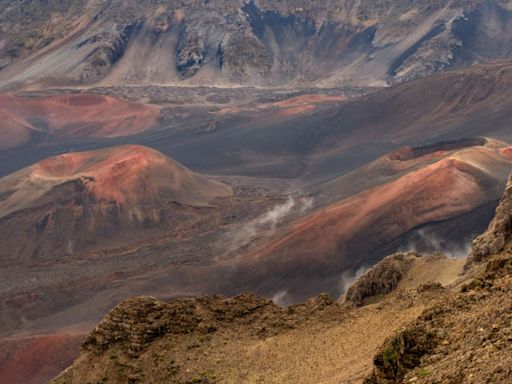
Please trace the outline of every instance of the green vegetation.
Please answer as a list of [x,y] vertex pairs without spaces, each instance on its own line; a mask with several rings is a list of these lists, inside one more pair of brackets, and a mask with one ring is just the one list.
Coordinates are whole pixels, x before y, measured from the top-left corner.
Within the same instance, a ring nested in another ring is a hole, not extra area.
[[383,352],[383,358],[384,364],[389,365],[395,365],[398,363],[399,355],[399,351],[396,349],[400,346],[397,345],[397,341],[396,339],[386,346]]
[[417,374],[418,377],[422,378],[430,376],[433,373],[427,368],[420,368]]

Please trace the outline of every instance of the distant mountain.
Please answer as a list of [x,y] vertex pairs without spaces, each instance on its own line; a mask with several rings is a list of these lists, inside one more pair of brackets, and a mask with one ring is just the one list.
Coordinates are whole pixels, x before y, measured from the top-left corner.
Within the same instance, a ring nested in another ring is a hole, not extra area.
[[73,0],[50,2],[2,0],[0,4],[0,83],[5,88],[25,84],[118,84],[251,85],[334,86],[339,85],[376,86],[413,79],[451,68],[455,68],[512,57],[512,3],[502,0],[436,1],[385,0],[339,1],[331,0],[319,2],[301,1],[234,0],[176,1]]

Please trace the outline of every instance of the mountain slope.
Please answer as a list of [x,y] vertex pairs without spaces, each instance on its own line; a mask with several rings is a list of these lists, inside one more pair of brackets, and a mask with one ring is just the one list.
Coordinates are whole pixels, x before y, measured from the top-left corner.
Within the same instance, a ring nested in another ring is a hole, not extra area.
[[[412,253],[391,255],[360,278],[345,299],[335,302],[323,295],[287,309],[280,308],[271,302],[247,293],[231,299],[205,297],[164,302],[148,297],[133,298],[122,303],[112,310],[83,342],[80,356],[71,367],[60,374],[52,383],[61,384],[103,380],[119,384],[130,380],[143,383],[237,382],[296,383],[362,383],[374,384],[451,382],[456,383],[490,382],[507,383],[510,377],[510,343],[511,327],[509,302],[512,276],[510,242],[506,242],[496,253],[488,255],[478,263],[469,263],[463,272],[464,260],[454,261],[441,256],[422,256]],[[496,232],[496,222],[510,221],[510,197],[509,186],[488,232],[475,243],[475,253],[483,238],[498,235],[510,239],[510,227],[502,227]],[[367,296],[362,307],[354,307],[353,297],[359,297]]]
[[[251,290],[270,297],[277,295],[283,303],[294,302],[323,291],[339,294],[358,271],[375,263],[388,253],[412,247],[422,251],[450,251],[454,255],[462,255],[469,238],[484,229],[480,222],[489,220],[512,164],[507,144],[492,140],[474,139],[403,150],[389,154],[351,173],[295,196],[279,193],[262,179],[260,188],[251,180],[234,182],[235,188],[193,174],[152,149],[135,146],[125,146],[82,153],[71,153],[54,157],[2,179],[0,185],[4,197],[0,205],[0,226],[4,245],[1,260],[5,276],[1,286],[4,307],[3,332],[8,334],[21,329],[37,335],[42,330],[54,332],[79,324],[82,333],[116,300],[143,293],[164,297],[210,293],[234,294],[243,290]],[[19,273],[24,279],[12,279]]]
[[[0,174],[4,174],[63,151],[96,148],[100,146],[129,143],[151,146],[185,165],[202,173],[287,178],[300,178],[309,183],[329,179],[350,171],[386,153],[404,146],[420,146],[439,141],[484,136],[511,142],[512,136],[509,128],[512,93],[512,67],[510,62],[500,62],[442,74],[406,83],[366,95],[347,99],[324,96],[317,97],[318,102],[308,102],[308,91],[296,92],[304,98],[293,98],[288,102],[296,103],[296,107],[282,108],[287,103],[282,91],[238,89],[216,89],[173,87],[135,87],[99,88],[94,91],[150,103],[160,107],[159,118],[154,128],[145,130],[139,125],[134,126],[126,119],[126,133],[139,133],[130,137],[123,137],[123,129],[115,129],[115,138],[98,137],[97,125],[110,125],[111,115],[87,118],[86,109],[77,108],[75,124],[89,128],[78,132],[75,126],[57,130],[49,136],[40,136],[47,124],[44,113],[40,119],[30,119],[30,126],[37,130],[30,136],[38,139],[24,147],[15,147],[8,151],[0,151]],[[133,108],[141,114],[134,114],[134,120],[141,123],[141,116],[153,117],[154,106]],[[124,108],[128,104],[120,103],[121,116],[129,117]],[[44,98],[39,94],[35,100],[45,106]],[[59,117],[65,120],[70,116],[60,112]],[[23,143],[23,136],[11,136]],[[0,132],[8,127],[0,124]]]
[[[234,190],[228,185],[196,174],[155,150],[143,146],[127,145],[86,152],[74,152],[52,157],[0,179],[0,232],[4,246],[0,252],[2,282],[0,286],[0,382],[44,382],[72,361],[76,354],[77,341],[90,329],[90,319],[99,316],[98,306],[111,306],[112,297],[119,295],[126,297],[133,288],[139,294],[143,289],[132,278],[156,269],[160,271],[171,263],[180,263],[180,253],[191,252],[189,242],[199,243],[218,223],[216,200],[231,199]],[[165,250],[166,246],[172,250],[171,257]],[[45,359],[40,358],[41,350],[45,350]],[[155,252],[159,257],[159,264],[155,259]],[[181,243],[181,250],[175,245]]]
[[[512,137],[509,127],[512,95],[512,66],[510,62],[500,62],[437,75],[409,82],[376,92],[342,101],[334,105],[322,103],[315,109],[305,109],[301,113],[285,115],[276,110],[264,111],[246,115],[237,111],[211,116],[209,120],[218,121],[214,129],[205,133],[205,129],[164,137],[158,136],[157,148],[190,167],[209,173],[222,174],[253,175],[267,177],[301,178],[308,182],[330,179],[350,171],[387,153],[405,146],[422,146],[440,141],[482,136],[491,137],[510,142]],[[155,138],[149,134],[141,140],[153,143]],[[206,157],[192,156],[199,151]]]
[[219,85],[242,84],[273,86],[283,84],[332,86],[341,84],[365,86],[382,85],[387,81],[402,81],[431,74],[444,69],[511,57],[510,44],[512,8],[508,1],[458,1],[438,0],[428,3],[417,1],[326,1],[320,4],[303,1],[285,1],[278,4],[264,0],[250,1],[230,0],[201,3],[186,1],[163,4],[155,0],[133,1],[68,1],[48,6],[25,0],[17,4],[4,0],[0,20],[6,20],[0,33],[0,84],[11,88],[21,84],[85,84],[101,82],[105,84],[212,84]]
[[511,160],[506,154],[508,145],[493,141],[469,141],[457,143],[463,147],[458,149],[456,141],[398,151],[383,157],[358,170],[316,188],[319,204],[313,212],[283,225],[265,241],[254,242],[245,255],[229,262],[235,265],[238,273],[243,272],[245,288],[269,295],[279,291],[292,302],[321,291],[337,294],[343,289],[343,275],[356,274],[359,269],[373,264],[389,253],[410,247],[429,252],[444,251],[463,256],[469,240],[482,230],[480,220],[488,221],[512,168]]
[[[289,308],[281,308],[269,301],[247,293],[228,299],[216,297],[177,300],[169,303],[146,297],[133,298],[122,303],[110,312],[83,343],[81,355],[72,366],[55,379],[54,383],[73,383],[106,379],[114,383],[123,383],[130,379],[143,383],[233,382],[254,383],[359,383],[371,366],[371,355],[386,338],[390,336],[405,322],[413,320],[432,299],[432,292],[417,294],[412,290],[388,297],[378,304],[354,309],[349,303],[335,302],[323,295]],[[444,260],[444,265],[448,266],[454,261]]]

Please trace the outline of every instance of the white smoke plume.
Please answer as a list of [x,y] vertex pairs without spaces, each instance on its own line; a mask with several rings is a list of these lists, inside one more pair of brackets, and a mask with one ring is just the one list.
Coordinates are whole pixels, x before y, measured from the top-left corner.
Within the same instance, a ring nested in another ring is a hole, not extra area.
[[463,259],[470,255],[471,251],[471,242],[470,240],[457,244],[454,243],[450,244],[446,244],[433,233],[424,229],[417,230],[418,239],[410,241],[406,248],[401,251],[410,251],[418,253],[422,253],[426,249],[432,253],[441,253],[452,259]]
[[287,299],[288,292],[285,290],[283,290],[278,292],[273,295],[271,300],[277,305],[281,307],[285,307],[289,305],[289,301]]
[[228,234],[230,246],[230,250],[232,251],[248,245],[258,234],[265,232],[268,234],[272,234],[280,223],[287,218],[296,213],[305,214],[313,205],[313,198],[297,198],[289,197],[285,203],[277,205],[267,212],[244,224],[240,227]]
[[339,288],[340,295],[344,294],[353,284],[356,281],[368,271],[371,268],[367,266],[361,266],[356,270],[352,270],[343,272],[341,276]]

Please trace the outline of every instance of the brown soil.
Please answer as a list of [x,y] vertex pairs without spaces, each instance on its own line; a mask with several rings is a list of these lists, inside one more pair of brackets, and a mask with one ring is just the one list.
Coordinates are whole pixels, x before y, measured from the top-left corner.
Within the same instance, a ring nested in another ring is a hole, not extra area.
[[[384,339],[395,332],[401,324],[418,316],[422,307],[409,305],[416,300],[412,296],[406,300],[391,298],[382,305],[369,306],[358,312],[342,305],[320,298],[304,305],[284,310],[251,296],[244,295],[230,300],[213,302],[213,315],[204,310],[200,302],[212,303],[210,299],[199,300],[173,318],[172,324],[161,320],[166,317],[153,310],[147,315],[141,317],[140,322],[144,325],[140,332],[135,325],[120,325],[129,332],[130,339],[126,341],[112,330],[111,318],[107,318],[84,344],[82,355],[72,368],[60,376],[55,382],[60,383],[96,382],[106,378],[113,383],[137,382],[146,383],[181,383],[204,382],[227,383],[282,383],[286,382],[307,383],[359,383],[370,367],[372,354]],[[236,314],[225,315],[227,302],[237,307],[250,308]],[[146,329],[148,316],[152,319],[151,329],[164,329],[161,335]],[[132,317],[117,316],[125,322],[129,322]],[[97,347],[98,338],[107,349]],[[366,333],[369,326],[373,330],[370,334]],[[247,304],[261,302],[259,306]],[[155,305],[166,307],[162,302]],[[167,313],[173,313],[172,306]],[[190,322],[198,324],[191,327]]]
[[[81,356],[72,368],[62,374],[54,383],[74,383],[106,379],[114,384],[130,381],[144,383],[185,383],[200,382],[223,383],[360,383],[371,368],[371,358],[385,339],[392,336],[400,327],[414,319],[435,300],[442,291],[423,289],[422,278],[414,282],[415,275],[405,271],[403,277],[409,281],[407,288],[397,288],[387,295],[380,295],[370,304],[356,309],[350,303],[335,302],[322,295],[307,302],[285,309],[248,293],[231,299],[211,298],[185,299],[167,303],[146,297],[135,298],[122,303],[112,311],[84,342]],[[442,259],[447,266],[450,260],[436,256],[422,258],[409,255],[411,267],[421,259],[423,267],[436,266]]]

